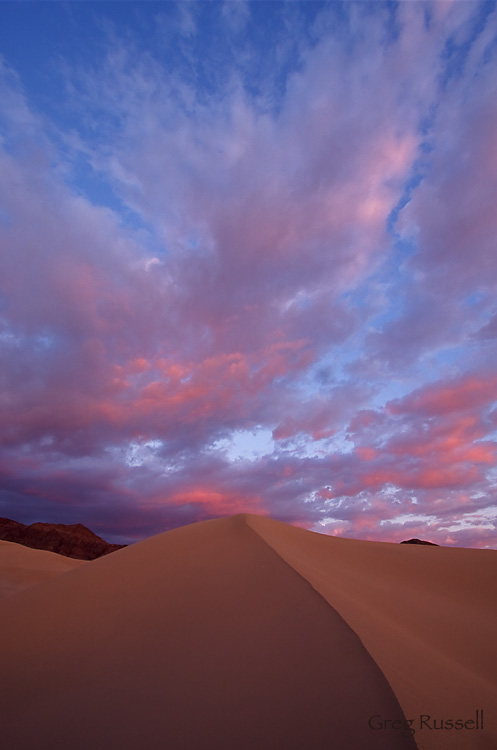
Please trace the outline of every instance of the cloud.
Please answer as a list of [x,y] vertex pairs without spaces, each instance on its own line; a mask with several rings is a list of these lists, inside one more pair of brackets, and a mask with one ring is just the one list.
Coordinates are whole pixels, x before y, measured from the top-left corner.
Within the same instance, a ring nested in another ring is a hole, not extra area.
[[[399,231],[418,248],[404,260],[401,270],[405,279],[405,303],[400,315],[379,334],[371,336],[371,345],[377,356],[388,359],[394,366],[410,365],[418,358],[442,348],[461,346],[467,339],[478,335],[478,329],[486,330],[494,310],[495,266],[490,260],[496,228],[493,201],[496,189],[494,161],[495,148],[493,136],[497,115],[495,91],[494,60],[490,53],[489,33],[495,26],[489,23],[474,41],[466,58],[464,72],[447,80],[445,95],[439,99],[427,137],[421,182],[399,215]],[[468,315],[468,306],[473,306],[474,315]]]
[[394,400],[388,404],[388,410],[394,414],[419,414],[429,418],[438,416],[454,414],[462,412],[472,412],[497,400],[497,377],[493,375],[485,377],[467,374],[456,379],[423,386],[402,399]]
[[[182,7],[180,17],[163,15],[157,20],[177,46],[144,45],[139,31],[120,34],[116,22],[102,23],[99,54],[83,69],[73,58],[62,67],[65,91],[51,114],[40,111],[14,71],[3,65],[4,110],[0,146],[0,463],[4,513],[25,520],[64,513],[120,540],[239,510],[271,514],[284,520],[353,536],[399,540],[412,514],[428,518],[436,538],[463,542],[494,543],[479,515],[494,493],[496,380],[491,341],[495,308],[493,124],[496,117],[490,15],[480,33],[462,34],[473,14],[465,4],[422,6],[404,3],[396,9],[371,5],[365,21],[354,4],[341,17],[334,6],[306,16],[302,8],[270,13],[275,49],[269,50],[255,5]],[[246,80],[262,51],[276,61],[274,73],[251,87]],[[201,25],[208,17],[215,38],[227,37],[216,58],[207,54]],[[444,50],[451,35],[465,48],[464,63],[447,67]],[[237,44],[243,52],[239,65],[219,65],[233,58]],[[257,451],[246,437],[254,431],[265,444]]]

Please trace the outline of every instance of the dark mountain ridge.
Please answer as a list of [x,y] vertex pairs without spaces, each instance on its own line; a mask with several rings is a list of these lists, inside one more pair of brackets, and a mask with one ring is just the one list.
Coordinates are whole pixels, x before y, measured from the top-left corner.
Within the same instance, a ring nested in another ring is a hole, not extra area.
[[5,518],[0,518],[0,540],[17,543],[31,548],[46,550],[75,559],[86,560],[92,560],[120,549],[127,545],[110,544],[82,524],[56,524],[39,522],[27,525]]

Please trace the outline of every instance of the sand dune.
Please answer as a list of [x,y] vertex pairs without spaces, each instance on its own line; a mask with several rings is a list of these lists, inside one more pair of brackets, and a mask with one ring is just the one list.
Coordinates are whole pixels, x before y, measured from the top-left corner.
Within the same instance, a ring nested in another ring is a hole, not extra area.
[[[237,516],[193,525],[165,533],[75,569],[6,598],[1,604],[0,633],[2,736],[8,750],[97,750],[110,748],[165,750],[327,750],[453,747],[495,748],[495,680],[492,667],[496,613],[480,576],[492,583],[495,553],[361,542],[324,537],[256,516]],[[440,730],[424,728],[413,736],[403,728],[405,720],[425,713],[437,718],[471,719],[481,707],[485,712],[485,729]]]
[[85,562],[67,558],[57,554],[43,550],[36,550],[14,543],[0,540],[0,600],[11,594],[42,582],[52,577],[76,568]]

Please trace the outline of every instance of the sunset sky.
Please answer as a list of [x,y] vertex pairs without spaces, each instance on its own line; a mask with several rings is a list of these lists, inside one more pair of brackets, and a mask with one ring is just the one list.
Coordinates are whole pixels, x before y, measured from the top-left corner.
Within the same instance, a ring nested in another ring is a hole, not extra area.
[[322,533],[393,542],[418,536],[445,545],[497,548],[497,15],[496,2],[432,2],[18,2],[0,3],[0,515],[24,522],[84,523],[109,541],[130,542],[187,523],[240,512],[263,514]]

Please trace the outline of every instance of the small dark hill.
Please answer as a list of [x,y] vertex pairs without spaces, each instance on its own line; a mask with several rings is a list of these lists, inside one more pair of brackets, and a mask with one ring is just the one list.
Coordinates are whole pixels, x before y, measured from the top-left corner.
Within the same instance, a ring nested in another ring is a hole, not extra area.
[[434,543],[428,541],[420,540],[416,538],[413,538],[413,539],[402,541],[401,544],[415,544],[422,545],[437,546],[441,546]]

